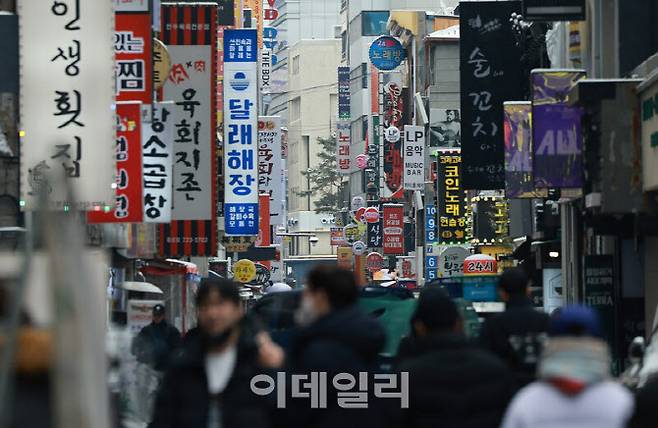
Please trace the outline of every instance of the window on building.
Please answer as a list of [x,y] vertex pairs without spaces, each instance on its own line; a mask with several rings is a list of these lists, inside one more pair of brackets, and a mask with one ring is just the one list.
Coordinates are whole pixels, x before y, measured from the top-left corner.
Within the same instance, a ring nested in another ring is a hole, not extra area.
[[297,55],[293,57],[292,62],[292,69],[293,75],[295,75],[299,74],[300,70],[300,57],[301,56]]
[[361,15],[361,24],[362,36],[376,36],[388,34],[386,27],[389,17],[389,11],[364,11]]
[[297,97],[291,100],[290,113],[290,117],[291,121],[296,121],[300,119],[301,117],[301,97]]
[[343,60],[347,59],[348,53],[348,39],[347,35],[348,35],[347,31],[343,31],[341,34],[341,50],[342,58]]

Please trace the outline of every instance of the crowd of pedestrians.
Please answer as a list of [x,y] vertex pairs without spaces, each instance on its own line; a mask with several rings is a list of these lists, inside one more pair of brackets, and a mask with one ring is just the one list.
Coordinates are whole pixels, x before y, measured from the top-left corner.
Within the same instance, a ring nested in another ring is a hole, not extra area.
[[[173,328],[157,320],[138,335],[133,349],[140,359],[164,371],[149,428],[329,427],[346,428],[361,426],[391,427],[498,428],[641,428],[655,425],[658,380],[651,380],[635,396],[611,377],[609,352],[597,315],[590,308],[569,305],[550,317],[534,309],[528,297],[528,280],[521,269],[506,270],[500,278],[499,291],[507,310],[484,321],[478,341],[469,340],[463,332],[463,321],[456,305],[442,289],[429,287],[421,292],[411,322],[410,334],[401,341],[395,361],[385,374],[378,358],[388,338],[378,320],[357,308],[359,291],[351,272],[331,267],[318,267],[310,273],[296,316],[297,327],[290,345],[285,351],[272,341],[259,321],[243,310],[237,285],[226,279],[203,279],[196,295],[198,324],[181,342]],[[373,384],[385,375],[401,393],[385,394]],[[158,345],[155,353],[146,350],[148,342]]]

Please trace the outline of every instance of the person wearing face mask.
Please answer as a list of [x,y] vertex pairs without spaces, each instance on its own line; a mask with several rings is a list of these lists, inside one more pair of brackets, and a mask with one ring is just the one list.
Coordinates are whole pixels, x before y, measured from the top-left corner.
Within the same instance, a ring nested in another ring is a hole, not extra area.
[[203,279],[196,294],[198,332],[186,340],[183,351],[173,361],[165,376],[158,395],[150,428],[237,428],[244,427],[267,428],[272,426],[273,409],[267,398],[252,393],[250,384],[252,377],[283,365],[283,351],[250,319],[244,316],[238,286],[229,279]]
[[303,375],[318,372],[327,374],[327,409],[310,409],[310,401],[303,399],[297,403],[291,399],[291,411],[292,419],[287,426],[314,428],[321,427],[338,427],[383,426],[376,422],[377,414],[373,401],[369,400],[369,408],[364,410],[344,409],[338,407],[336,397],[332,385],[333,376],[340,373],[350,373],[358,379],[359,372],[368,372],[371,377],[374,372],[376,360],[385,343],[385,332],[377,320],[362,312],[356,305],[359,292],[352,272],[328,266],[319,266],[310,272],[307,283],[303,291],[301,307],[296,314],[296,320],[300,327],[293,338],[287,361],[290,372]]

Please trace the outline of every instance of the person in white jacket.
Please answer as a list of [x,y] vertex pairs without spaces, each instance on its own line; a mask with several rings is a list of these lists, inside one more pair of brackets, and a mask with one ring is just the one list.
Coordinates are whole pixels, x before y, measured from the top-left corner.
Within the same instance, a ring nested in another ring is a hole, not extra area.
[[634,406],[632,394],[622,386],[610,379],[610,358],[607,343],[602,339],[600,323],[596,314],[592,309],[581,306],[572,306],[565,308],[551,320],[549,331],[550,339],[544,350],[538,368],[538,379],[518,392],[508,408],[501,428],[624,428],[631,416]]

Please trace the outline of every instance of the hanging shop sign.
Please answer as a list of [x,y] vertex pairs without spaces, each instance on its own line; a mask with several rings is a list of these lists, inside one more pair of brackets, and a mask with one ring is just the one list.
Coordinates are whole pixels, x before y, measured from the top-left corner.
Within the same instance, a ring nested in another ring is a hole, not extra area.
[[498,268],[496,259],[490,256],[479,254],[467,257],[464,261],[464,275],[469,276],[474,275],[478,276],[491,275],[498,275]]
[[162,41],[154,38],[153,41],[153,87],[158,90],[163,87],[168,77],[171,70],[171,58],[168,50]]
[[366,222],[369,223],[378,223],[380,219],[380,215],[379,210],[376,206],[372,206],[365,209],[364,212],[363,216]]
[[350,93],[350,68],[346,66],[338,67],[338,116],[339,120],[345,120],[349,121],[351,118]]
[[[402,142],[399,136],[399,129],[404,125],[404,101],[402,85],[402,78],[400,73],[387,73],[382,76],[384,80],[382,83],[383,92],[381,96],[383,104],[382,106],[383,126],[384,130],[389,130],[389,137],[391,140],[384,139],[383,143],[384,147],[383,153],[384,157],[383,161],[384,165],[385,183],[382,196],[386,198],[390,198],[394,195],[402,188],[403,170]],[[398,132],[393,131],[394,127]]]
[[503,242],[509,238],[509,208],[506,199],[501,197],[477,197],[472,200],[476,207],[473,217],[474,239],[475,243],[480,244],[498,244]]
[[269,247],[271,243],[271,227],[269,211],[270,213],[270,198],[269,194],[261,193],[259,196],[259,231],[258,236],[255,242],[255,247]]
[[30,52],[22,55],[20,62],[20,138],[21,208],[27,211],[36,210],[41,192],[47,193],[49,210],[67,210],[72,208],[71,193],[75,198],[75,206],[82,211],[113,204],[116,197],[113,185],[115,181],[115,100],[113,3],[109,2],[74,2],[20,1],[19,6],[19,45]]
[[581,126],[582,108],[568,105],[568,94],[577,81],[585,77],[585,72],[581,70],[533,70],[531,74],[532,88],[532,108],[533,152],[533,168],[535,187],[540,188],[578,188],[583,186],[583,148]]
[[285,191],[283,183],[282,152],[281,118],[277,116],[275,117],[260,117],[258,123],[258,166],[259,192],[270,194],[270,208],[269,217],[272,225],[284,225],[284,220],[283,211],[285,200]]
[[151,122],[142,124],[142,152],[144,211],[144,222],[151,223],[169,223],[171,219],[172,203],[173,199],[172,194],[173,144],[174,106],[172,102],[153,103]]
[[439,243],[443,245],[462,243],[466,242],[466,230],[467,226],[466,215],[466,196],[462,186],[462,158],[458,151],[453,151],[449,152],[441,152],[438,158],[438,178],[437,182]]
[[143,200],[141,132],[141,102],[119,102],[116,109],[117,123],[116,152],[116,203],[87,213],[87,223],[110,223],[114,222],[139,223],[143,221]]
[[228,235],[258,235],[258,191],[257,146],[256,138],[257,126],[257,87],[256,83],[257,55],[257,30],[224,30],[224,52],[225,74],[228,84],[224,86],[224,115],[225,125],[224,129],[225,175],[225,230]]
[[339,174],[349,174],[351,171],[351,157],[350,153],[351,137],[351,125],[349,121],[340,120],[337,123],[337,166]]
[[432,244],[438,242],[437,217],[438,211],[436,206],[432,204],[427,204],[429,205],[425,205],[425,244]]
[[355,255],[359,256],[364,254],[367,248],[367,245],[362,241],[357,241],[352,244],[352,250],[354,254]]
[[383,242],[383,222],[381,218],[378,222],[372,223],[367,223],[367,243],[369,248],[382,248]]
[[274,75],[274,68],[278,63],[278,59],[276,53],[278,51],[279,39],[278,29],[274,26],[274,22],[279,18],[279,12],[275,4],[275,0],[262,0],[263,4],[262,25],[262,40],[259,40],[259,47],[261,47],[260,66],[260,83],[261,93],[268,94],[276,92],[273,81]]
[[368,155],[364,154],[360,154],[355,157],[355,164],[358,169],[363,170],[367,168],[368,160]]
[[164,251],[163,256],[171,257],[192,256],[204,257],[217,255],[217,175],[216,138],[217,118],[215,110],[217,93],[217,25],[217,5],[209,3],[162,3],[161,35],[170,55],[172,67],[162,91],[164,99],[174,101],[174,122],[173,148],[174,154],[172,223],[160,226],[160,238]]
[[400,255],[404,254],[404,206],[399,204],[384,204],[383,209],[383,251],[385,255]]
[[503,101],[524,98],[523,87],[520,83],[525,78],[520,64],[522,51],[517,45],[517,39],[510,20],[511,13],[521,13],[521,3],[517,1],[491,2],[461,2],[460,8],[460,82],[462,123],[466,126],[461,130],[463,165],[463,188],[467,190],[496,190],[505,188],[503,125]]
[[352,223],[347,225],[343,228],[344,237],[347,243],[351,245],[358,240],[360,240],[362,236],[360,228],[357,224]]
[[445,278],[460,277],[464,275],[464,266],[466,258],[470,256],[470,252],[466,249],[462,247],[448,247],[439,255],[439,277]]
[[403,181],[405,190],[418,191],[423,191],[425,183],[425,132],[424,127],[418,126],[404,126],[404,172]]
[[337,227],[333,227],[331,228],[330,229],[330,243],[332,246],[336,246],[347,245],[343,231],[343,228]]
[[385,259],[380,253],[376,252],[372,252],[367,255],[366,260],[366,269],[372,273],[377,272],[384,268],[385,264]]
[[115,53],[116,99],[120,101],[138,100],[145,104],[151,104],[152,98],[152,51],[151,16],[148,12],[144,13],[126,13],[116,12],[115,17],[115,32],[114,49]]
[[[368,134],[366,153],[368,157],[366,167],[363,174],[364,180],[364,189],[370,197],[375,198],[379,194],[380,178],[379,170],[380,155],[379,151],[380,145],[380,121],[378,115],[373,115],[372,119],[373,127],[372,134]],[[377,74],[375,71],[373,74]]]
[[507,198],[536,198],[545,197],[548,192],[544,189],[535,189],[533,170],[532,135],[531,103],[523,101],[504,102],[505,165],[505,193]]
[[389,36],[381,36],[371,43],[369,50],[369,57],[371,62],[378,70],[385,71],[393,70],[398,67],[405,58],[406,52],[402,45],[395,37]]
[[256,278],[257,272],[256,266],[254,262],[250,260],[246,259],[241,259],[234,263],[232,267],[233,274],[235,280],[241,283],[248,283],[252,281]]

